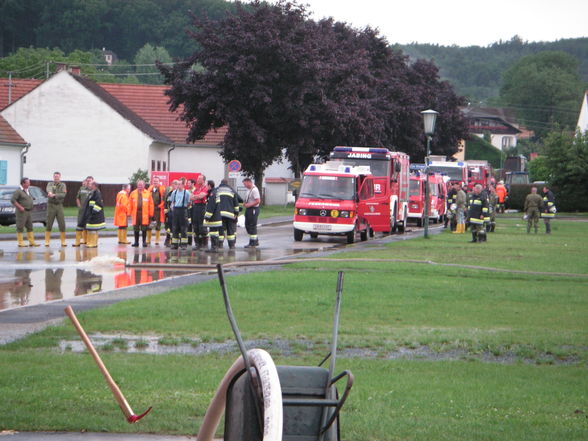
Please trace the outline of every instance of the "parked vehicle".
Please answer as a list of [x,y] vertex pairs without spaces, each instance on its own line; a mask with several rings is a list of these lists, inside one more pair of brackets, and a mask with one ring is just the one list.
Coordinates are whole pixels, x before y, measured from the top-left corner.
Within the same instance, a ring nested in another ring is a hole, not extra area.
[[492,167],[487,161],[483,160],[467,160],[468,178],[468,189],[471,190],[477,184],[481,184],[483,188],[487,188],[490,183],[493,173]]
[[361,206],[362,215],[369,219],[370,228],[374,231],[381,232],[404,232],[408,213],[409,183],[409,156],[401,152],[392,152],[386,148],[364,147],[354,147],[336,146],[330,154],[330,161],[337,163],[352,166],[368,166],[374,178],[375,184],[375,194],[371,201]]
[[448,187],[456,183],[468,186],[468,176],[467,163],[460,161],[454,162],[439,160],[434,160],[429,163],[429,173],[439,173],[446,176],[446,183]]
[[362,214],[365,210],[361,208],[374,199],[375,193],[375,178],[371,173],[369,167],[356,167],[331,162],[310,165],[304,173],[299,195],[295,205],[294,226],[294,241],[301,241],[305,232],[315,239],[319,235],[345,235],[348,243],[353,243],[358,233],[362,241],[367,240],[370,229],[369,219]]
[[[16,215],[15,217],[16,208],[12,205],[11,200],[13,193],[20,187],[16,186],[0,186],[0,225],[8,226],[16,223]],[[47,212],[47,195],[43,190],[35,186],[30,186],[29,191],[34,200],[33,210],[31,211],[33,223],[39,223],[46,224]]]
[[[428,184],[429,182],[429,221],[438,222],[442,222],[446,214],[446,200],[447,190],[444,178],[440,173],[429,174]],[[410,178],[410,189],[408,218],[416,221],[417,226],[422,226],[424,222],[425,192],[425,174],[420,172],[414,172]]]

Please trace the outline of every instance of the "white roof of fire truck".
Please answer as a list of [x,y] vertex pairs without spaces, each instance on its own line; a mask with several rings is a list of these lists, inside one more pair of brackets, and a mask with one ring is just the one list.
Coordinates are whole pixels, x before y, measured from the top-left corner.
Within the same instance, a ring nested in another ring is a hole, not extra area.
[[351,176],[367,175],[371,174],[370,166],[357,166],[343,165],[339,162],[327,161],[326,163],[320,164],[313,164],[309,165],[305,171],[305,173],[315,173],[334,174],[353,175]]

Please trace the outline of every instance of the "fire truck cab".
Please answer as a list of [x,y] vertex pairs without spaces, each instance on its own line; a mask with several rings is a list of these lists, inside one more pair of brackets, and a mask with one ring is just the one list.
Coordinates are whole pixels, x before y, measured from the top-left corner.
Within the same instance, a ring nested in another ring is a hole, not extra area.
[[439,173],[445,176],[446,183],[448,187],[456,183],[460,183],[463,185],[468,185],[468,175],[467,164],[461,161],[455,162],[434,160],[429,163],[429,173]]
[[370,227],[373,231],[393,233],[397,231],[404,232],[408,215],[409,167],[409,156],[402,152],[393,152],[383,147],[356,147],[336,146],[330,154],[330,162],[353,166],[368,166],[374,178],[374,188],[375,194],[372,199],[359,207],[361,215],[368,219]]
[[483,160],[467,160],[468,178],[468,189],[471,190],[477,183],[482,184],[483,188],[487,188],[490,183],[492,176],[492,167],[487,161]]
[[328,162],[324,164],[311,164],[304,173],[299,195],[295,205],[294,226],[294,241],[301,241],[305,232],[315,239],[319,235],[345,235],[348,243],[353,243],[358,233],[362,241],[367,240],[370,232],[370,226],[368,218],[361,213],[366,210],[360,208],[375,197],[376,178],[371,174],[369,167],[343,165],[338,163]]
[[[446,198],[447,190],[444,177],[438,173],[430,173],[428,177],[429,193],[429,219],[436,223],[442,221],[446,213]],[[417,171],[410,175],[410,192],[408,217],[416,221],[417,226],[422,226],[424,221],[425,193],[425,173]]]

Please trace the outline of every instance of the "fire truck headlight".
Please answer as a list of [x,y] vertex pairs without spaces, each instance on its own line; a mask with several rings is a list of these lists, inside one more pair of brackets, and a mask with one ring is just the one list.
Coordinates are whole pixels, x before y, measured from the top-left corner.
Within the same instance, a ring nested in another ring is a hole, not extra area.
[[334,217],[335,218],[340,216],[340,214],[338,210],[332,210],[331,213],[331,217]]
[[352,216],[352,212],[346,211],[341,211],[340,216],[340,217],[345,218],[353,217]]
[[298,215],[304,216],[307,215],[307,209],[302,208],[298,208],[300,209],[297,209]]

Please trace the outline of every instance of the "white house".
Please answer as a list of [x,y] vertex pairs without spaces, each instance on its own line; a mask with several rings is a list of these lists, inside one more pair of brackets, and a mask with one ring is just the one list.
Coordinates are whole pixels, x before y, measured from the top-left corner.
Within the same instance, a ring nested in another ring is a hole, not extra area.
[[491,144],[498,149],[505,150],[517,146],[517,136],[522,132],[513,123],[508,121],[504,109],[498,108],[477,108],[467,107],[462,109],[462,112],[467,119],[470,132],[482,138],[487,134],[490,136]]
[[225,131],[212,132],[196,144],[189,144],[185,141],[188,131],[184,123],[177,119],[177,114],[169,112],[164,86],[97,83],[66,71],[60,71],[0,110],[0,114],[30,145],[24,170],[24,174],[35,180],[50,180],[53,172],[59,170],[66,181],[80,181],[90,174],[101,184],[124,184],[137,169],[187,171],[202,172],[213,179],[220,180],[225,174],[225,166],[219,154]]
[[29,145],[4,118],[0,115],[0,185],[15,185],[19,184],[22,177],[21,174],[21,155],[26,152]]
[[588,91],[586,91],[584,95],[580,112],[579,118],[577,124],[577,128],[580,132],[584,134],[588,132]]

